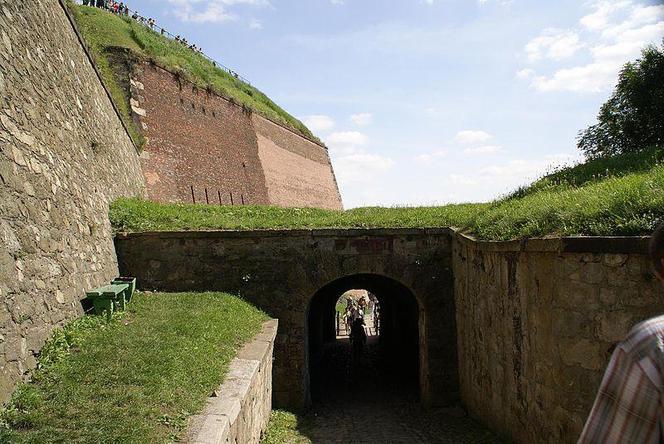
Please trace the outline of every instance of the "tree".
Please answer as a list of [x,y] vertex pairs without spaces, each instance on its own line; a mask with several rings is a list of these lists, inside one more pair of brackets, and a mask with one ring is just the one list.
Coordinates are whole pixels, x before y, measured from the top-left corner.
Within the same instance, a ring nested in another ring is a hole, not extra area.
[[597,123],[580,132],[577,139],[577,145],[587,158],[596,158],[631,152],[638,152],[650,147],[664,145],[664,39],[661,49],[653,45],[644,48],[640,59],[625,64],[620,73],[618,83],[610,99],[601,106]]

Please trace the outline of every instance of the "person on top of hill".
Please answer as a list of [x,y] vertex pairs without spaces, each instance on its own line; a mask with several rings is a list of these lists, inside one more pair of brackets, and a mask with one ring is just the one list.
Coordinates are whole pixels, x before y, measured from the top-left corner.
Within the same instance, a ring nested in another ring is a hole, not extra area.
[[[616,346],[603,378],[597,396],[578,443],[657,443],[664,442],[664,375],[664,314],[637,324],[630,332],[625,339]],[[649,253],[655,277],[664,284],[664,222],[653,233],[650,240]]]

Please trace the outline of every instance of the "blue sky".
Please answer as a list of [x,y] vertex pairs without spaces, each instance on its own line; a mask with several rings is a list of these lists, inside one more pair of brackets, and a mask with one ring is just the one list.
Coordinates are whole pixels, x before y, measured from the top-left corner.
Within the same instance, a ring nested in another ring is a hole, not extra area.
[[128,4],[143,15],[152,17],[173,33],[182,34],[214,58],[240,73],[292,114],[303,120],[329,147],[345,206],[384,205],[413,205],[490,200],[532,180],[552,166],[581,158],[574,145],[577,132],[594,122],[599,107],[609,96],[623,62],[636,58],[644,44],[661,42],[664,32],[664,6],[662,0],[558,0],[554,1],[512,0],[305,0],[133,0]]

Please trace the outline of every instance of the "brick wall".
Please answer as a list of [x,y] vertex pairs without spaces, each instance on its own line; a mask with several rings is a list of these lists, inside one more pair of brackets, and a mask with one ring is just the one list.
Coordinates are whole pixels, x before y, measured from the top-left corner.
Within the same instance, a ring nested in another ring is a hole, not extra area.
[[82,311],[79,301],[86,290],[107,282],[118,273],[108,214],[108,203],[119,196],[144,195],[144,186],[138,156],[58,0],[41,0],[30,2],[0,1],[0,401],[5,401],[15,385],[36,363],[35,356],[54,327],[80,315]]
[[166,202],[188,202],[222,204],[234,204],[269,204],[281,206],[305,206],[341,209],[341,200],[329,157],[326,149],[264,118],[203,89],[196,88],[192,83],[180,80],[170,72],[148,63],[134,63],[131,75],[131,103],[135,117],[148,140],[141,157],[150,199]]
[[260,159],[264,169],[270,202],[275,205],[290,207],[316,207],[342,210],[341,199],[329,156],[325,148],[302,137],[298,136],[258,115],[254,114],[252,118],[257,134]]
[[256,136],[251,123],[251,116],[241,108],[216,95],[195,87],[189,82],[180,81],[169,72],[148,63],[134,65],[132,86],[133,108],[147,139],[147,143],[141,156],[143,169],[150,199],[164,202],[189,202],[217,204],[231,204],[231,194],[233,204],[268,204],[269,200],[263,172],[258,155]]

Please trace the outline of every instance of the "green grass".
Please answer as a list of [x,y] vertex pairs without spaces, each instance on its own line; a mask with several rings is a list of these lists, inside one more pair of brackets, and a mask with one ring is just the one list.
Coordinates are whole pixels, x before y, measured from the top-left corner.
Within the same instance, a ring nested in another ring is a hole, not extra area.
[[638,153],[629,153],[608,157],[599,158],[569,167],[559,167],[545,176],[529,185],[518,189],[506,198],[519,198],[545,190],[559,190],[582,186],[590,183],[597,182],[613,177],[620,177],[632,173],[647,172],[664,161],[664,148],[658,147],[650,147]]
[[7,427],[0,434],[0,441],[19,442],[107,442],[154,443],[172,441],[180,435],[189,415],[200,410],[212,390],[218,386],[239,346],[254,336],[267,316],[237,297],[221,293],[182,293],[178,294],[138,293],[126,313],[107,322],[100,317],[87,316],[74,321],[54,335],[41,352],[40,363],[31,383],[23,384],[15,393],[0,417]]
[[648,235],[660,220],[664,219],[664,166],[657,166],[647,171],[622,174],[595,181],[587,181],[581,186],[569,185],[545,188],[527,193],[521,197],[510,196],[487,204],[458,204],[435,207],[403,207],[387,208],[371,207],[340,211],[252,206],[217,206],[182,204],[163,204],[133,199],[121,199],[111,204],[110,217],[115,230],[128,232],[221,229],[262,229],[402,227],[456,227],[481,239],[505,240],[532,237],[579,235]]
[[268,118],[284,125],[309,138],[317,140],[305,125],[277,105],[259,90],[216,67],[209,60],[180,44],[157,33],[129,18],[120,17],[96,8],[75,5],[70,3],[69,7],[73,14],[79,29],[91,48],[94,58],[111,93],[122,114],[125,121],[131,122],[127,93],[122,91],[112,72],[108,49],[121,48],[129,50],[140,57],[154,60],[160,65],[179,73],[202,88],[210,88],[220,94]]
[[90,49],[91,54],[106,87],[134,143],[140,148],[144,145],[145,140],[133,120],[129,100],[129,93],[117,80],[106,52],[107,42],[114,41],[117,47],[125,48],[140,53],[140,47],[131,36],[129,24],[115,16],[95,8],[78,6],[68,1],[68,7],[77,24],[78,29],[84,37]]
[[273,410],[271,414],[267,430],[261,442],[263,444],[308,444],[312,442],[310,439],[301,433],[301,429],[306,427],[306,422],[304,425],[302,419],[296,415],[287,411],[279,410]]
[[485,204],[465,204],[440,207],[411,207],[389,208],[370,207],[343,211],[338,211],[309,208],[287,208],[264,206],[220,206],[193,204],[165,204],[135,199],[119,199],[111,205],[110,217],[116,231],[157,231],[180,230],[229,229],[247,230],[252,229],[354,227],[360,228],[373,227],[413,227],[457,225],[461,222],[469,223],[478,210],[489,207]]

